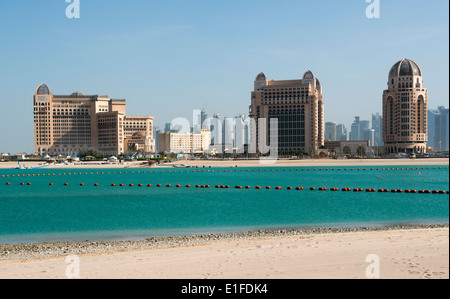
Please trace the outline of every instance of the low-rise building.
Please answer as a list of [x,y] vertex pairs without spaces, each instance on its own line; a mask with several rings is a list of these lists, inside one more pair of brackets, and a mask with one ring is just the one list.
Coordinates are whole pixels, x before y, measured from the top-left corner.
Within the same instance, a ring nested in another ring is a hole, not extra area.
[[201,130],[201,133],[175,133],[167,132],[159,134],[159,151],[179,154],[184,153],[199,154],[203,154],[208,151],[211,144],[211,132],[208,130]]

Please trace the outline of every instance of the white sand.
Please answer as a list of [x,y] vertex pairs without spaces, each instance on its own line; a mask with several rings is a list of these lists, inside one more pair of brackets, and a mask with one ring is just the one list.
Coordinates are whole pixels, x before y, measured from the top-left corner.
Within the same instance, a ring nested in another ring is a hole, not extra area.
[[[319,167],[332,166],[397,166],[415,165],[419,166],[424,165],[449,165],[449,158],[436,158],[434,159],[350,159],[346,160],[326,159],[283,160],[273,161],[271,163],[265,162],[264,163],[259,160],[197,160],[181,161],[153,166],[154,167],[170,167],[181,164],[192,166],[205,167],[257,167],[311,167],[315,166]],[[97,168],[109,168],[142,167],[141,162],[125,162],[122,164],[104,164],[101,162],[81,162],[74,165],[53,165],[43,169],[58,169]],[[17,167],[17,162],[0,162],[0,169],[13,169]],[[22,161],[21,164],[27,167],[37,167],[42,165],[42,162],[30,162]]]
[[[277,237],[261,239],[247,239],[236,241],[222,241],[196,246],[160,249],[150,249],[100,254],[79,255],[79,268],[80,278],[95,279],[110,278],[114,279],[131,278],[168,279],[305,279],[313,278],[324,279],[366,279],[366,268],[376,265],[366,261],[367,256],[375,254],[380,258],[380,279],[419,279],[423,278],[442,279],[449,279],[449,228],[434,228],[432,229],[421,229],[343,233]],[[40,279],[66,278],[66,268],[74,264],[66,263],[66,256],[43,260],[21,261],[0,261],[0,278],[35,278]]]

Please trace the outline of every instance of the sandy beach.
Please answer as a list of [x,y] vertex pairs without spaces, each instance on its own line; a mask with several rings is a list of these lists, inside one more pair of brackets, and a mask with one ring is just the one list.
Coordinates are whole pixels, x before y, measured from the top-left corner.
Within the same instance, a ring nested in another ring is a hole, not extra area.
[[[349,159],[345,160],[329,159],[313,159],[291,160],[264,161],[256,160],[186,160],[152,166],[155,167],[172,167],[175,165],[184,165],[192,167],[299,167],[350,166],[378,166],[415,165],[419,166],[424,165],[449,165],[449,158],[430,158],[426,159]],[[51,165],[43,169],[98,168],[129,168],[150,167],[147,165],[142,165],[142,162],[135,162],[130,162],[105,164],[102,162],[80,162],[69,165]],[[0,169],[14,169],[18,166],[17,162],[0,162]],[[43,162],[32,162],[22,161],[21,164],[27,167],[38,167],[43,165]]]
[[[17,255],[11,259],[0,260],[0,279],[67,279],[66,271],[76,265],[79,272],[70,272],[79,274],[78,278],[85,279],[232,279],[365,279],[378,274],[375,278],[388,279],[449,279],[449,226],[436,227],[413,227],[347,230],[301,232],[296,231],[244,234],[228,236],[202,236],[194,238],[156,240],[150,239],[136,243],[90,244],[90,249],[84,253],[80,244],[66,245],[58,249],[49,244],[39,245],[40,250],[30,249],[16,252],[20,257],[34,252],[35,258],[18,259]],[[56,256],[45,258],[36,258],[43,251]],[[104,246],[97,253],[94,248]],[[75,265],[73,254],[78,260]],[[3,245],[2,252],[7,250]]]

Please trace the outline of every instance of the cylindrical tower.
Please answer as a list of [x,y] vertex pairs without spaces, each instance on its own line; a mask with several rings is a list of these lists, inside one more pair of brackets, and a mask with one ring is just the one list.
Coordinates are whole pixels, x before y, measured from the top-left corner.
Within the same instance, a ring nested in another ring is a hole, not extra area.
[[388,89],[383,92],[383,138],[386,154],[405,153],[425,153],[427,140],[427,112],[428,100],[427,89],[423,87],[422,72],[418,65],[414,61],[407,59],[403,59],[396,63],[391,69],[389,75]]

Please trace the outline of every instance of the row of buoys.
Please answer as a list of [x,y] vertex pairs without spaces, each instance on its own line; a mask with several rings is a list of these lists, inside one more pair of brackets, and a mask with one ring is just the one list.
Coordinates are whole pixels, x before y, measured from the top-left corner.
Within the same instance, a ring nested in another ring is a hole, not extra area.
[[[398,189],[378,189],[378,193],[404,193],[439,194],[449,194],[450,191],[440,190],[424,190],[404,189],[406,190]],[[362,188],[353,188],[355,189],[347,188],[340,189],[345,192],[351,191],[356,192],[360,192],[364,191],[364,189]],[[220,189],[228,189],[231,187],[228,185],[215,185],[215,188]],[[249,186],[242,187],[244,186],[237,185],[234,189],[251,189],[251,187]],[[195,185],[196,188],[210,188],[210,185]],[[365,191],[367,192],[376,192],[376,189],[370,188],[365,189]],[[26,183],[22,182],[20,184],[21,186],[28,185],[28,186],[32,185],[31,182]],[[321,187],[317,190],[322,191],[326,191],[329,190],[325,187]],[[296,190],[300,191],[305,189],[302,187],[295,187],[295,191]],[[339,191],[339,188],[330,188],[329,191]],[[280,186],[278,186],[273,189],[278,190],[284,189]],[[256,186],[255,189],[261,190],[263,188],[260,186]],[[266,186],[265,189],[270,191],[271,187],[270,186]],[[285,189],[289,190],[293,190],[293,187],[290,186]],[[317,189],[315,188],[316,187],[310,187],[311,192]],[[172,185],[167,183],[166,187],[170,188]],[[174,187],[181,188],[181,185],[178,184]],[[69,183],[64,183],[63,186],[69,186]],[[80,183],[79,186],[85,186],[85,183]],[[94,186],[98,187],[100,185],[95,182]],[[143,187],[143,184],[138,184],[137,187]],[[157,184],[156,187],[162,187],[162,184]],[[6,185],[11,185],[11,182],[6,182]],[[152,187],[152,184],[147,184],[147,187]],[[113,187],[117,186],[114,183],[110,185]],[[54,183],[49,183],[50,187],[54,185]],[[130,188],[134,186],[134,184],[129,184]],[[125,185],[123,184],[117,185],[122,187]],[[186,185],[186,188],[190,188],[190,185]]]
[[[369,168],[371,169],[366,168],[360,169],[362,168],[353,169],[355,168],[348,168],[340,169],[342,168],[334,169],[336,168],[330,169],[301,169],[301,171],[329,171],[329,170],[333,171],[337,170],[338,171],[348,171],[348,170],[352,171],[356,170],[360,171],[361,170],[365,171],[369,170],[373,171],[374,170],[416,170],[423,169],[421,170],[430,169],[447,169],[450,167],[446,166],[447,167],[432,167],[434,168],[429,167],[425,168],[426,167],[396,168]],[[26,174],[8,175],[1,175],[1,177],[14,177],[37,176],[74,175],[82,175],[83,173],[52,173],[44,174],[46,173],[38,174],[30,174],[24,175]],[[127,174],[127,171],[120,171],[118,172],[94,172],[97,174],[123,174],[121,173]],[[162,170],[163,171],[148,171],[149,174],[154,173],[163,173],[166,171]],[[199,172],[204,172],[206,170],[192,170],[192,173]],[[94,174],[93,172],[84,172],[85,175],[91,174],[90,175]],[[233,170],[228,170],[224,169],[223,172],[230,172]],[[247,169],[245,170],[241,169],[241,172],[245,171],[248,172],[251,170]],[[254,169],[251,171],[263,171],[260,169]],[[222,171],[219,168],[217,171],[218,172]],[[270,171],[275,171],[274,169],[270,169]],[[294,171],[293,169],[289,169],[289,171]],[[129,173],[135,173],[133,170]],[[147,173],[145,170],[141,173]],[[269,171],[269,169],[265,169],[265,171]],[[280,171],[280,169],[276,169],[276,171]],[[287,171],[287,169],[283,169],[283,171]],[[171,171],[169,170],[166,172],[170,173]],[[181,169],[180,173],[184,173]],[[184,171],[189,173],[189,170]],[[209,169],[205,172],[210,172]],[[135,172],[140,174],[140,171]],[[299,171],[296,168],[295,171]],[[211,170],[212,173],[215,170]],[[175,173],[178,171],[173,171]]]

